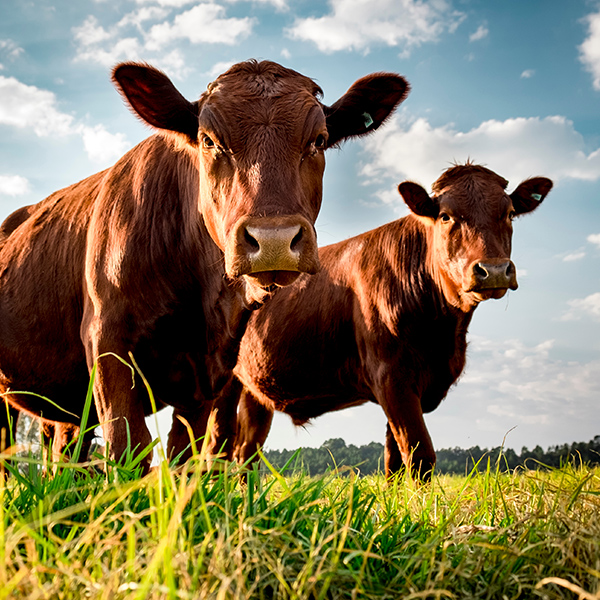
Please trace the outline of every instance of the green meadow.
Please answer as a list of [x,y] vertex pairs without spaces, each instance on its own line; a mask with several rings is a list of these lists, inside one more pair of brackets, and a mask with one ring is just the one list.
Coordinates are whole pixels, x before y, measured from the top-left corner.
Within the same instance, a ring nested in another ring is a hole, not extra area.
[[435,475],[429,484],[420,485],[401,475],[389,484],[381,474],[360,478],[353,469],[333,470],[324,476],[310,477],[295,467],[245,472],[236,466],[215,461],[209,463],[202,449],[177,473],[163,463],[142,479],[132,458],[116,465],[96,454],[88,464],[63,465],[55,472],[32,455],[3,461],[2,469],[11,470],[11,477],[0,478],[0,598],[33,600],[54,598],[127,599],[440,599],[444,598],[495,599],[563,598],[591,600],[600,598],[600,469],[572,463],[553,470],[503,472],[493,461],[465,476]]

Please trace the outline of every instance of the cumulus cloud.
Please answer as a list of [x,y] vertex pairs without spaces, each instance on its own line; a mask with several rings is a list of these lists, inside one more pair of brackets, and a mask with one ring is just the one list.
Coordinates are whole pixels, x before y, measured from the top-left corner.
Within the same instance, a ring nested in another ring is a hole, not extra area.
[[434,127],[424,117],[411,121],[402,117],[395,118],[365,142],[367,160],[362,172],[371,179],[386,177],[412,179],[429,186],[438,178],[442,171],[456,161],[463,162],[469,159],[484,164],[509,180],[513,186],[529,176],[546,175],[556,181],[567,178],[594,181],[600,179],[600,149],[586,154],[583,136],[576,131],[571,121],[562,116],[551,116],[543,118],[537,117],[508,119],[504,121],[489,120],[466,132],[459,131],[451,124]]
[[254,20],[250,18],[225,18],[225,7],[212,3],[207,4],[200,4],[187,11],[176,16],[172,23],[166,22],[152,26],[147,36],[146,45],[147,50],[158,50],[173,41],[179,39],[186,39],[195,44],[205,43],[212,44],[220,43],[230,45],[237,43],[249,35],[252,29]]
[[[101,24],[95,16],[88,16],[80,26],[73,28],[73,34],[78,47],[76,60],[95,62],[107,67],[124,60],[145,60],[167,71],[174,77],[184,77],[190,70],[178,48],[168,51],[168,46],[180,40],[186,40],[193,44],[220,44],[233,45],[244,39],[251,33],[256,19],[248,17],[239,18],[227,17],[225,7],[215,2],[202,2],[182,12],[180,10],[193,2],[189,0],[136,0],[139,7],[123,16],[118,22],[111,24]],[[277,7],[283,7],[285,3],[278,0],[268,0]]]
[[13,40],[9,39],[0,40],[0,55],[5,56],[11,60],[18,58],[24,52],[23,48],[19,47]]
[[594,89],[600,90],[600,11],[589,15],[585,18],[588,28],[588,35],[584,41],[579,47],[580,55],[579,57],[585,68],[592,76]]
[[489,29],[484,25],[480,25],[475,32],[470,35],[469,37],[469,41],[472,42],[481,40],[485,38],[489,35]]
[[28,180],[22,176],[14,175],[0,175],[0,196],[10,196],[14,197],[26,194],[30,189]]
[[600,233],[598,234],[592,234],[587,237],[587,241],[598,246],[600,249]]
[[565,312],[561,319],[561,320],[566,321],[579,320],[583,318],[590,318],[594,321],[600,322],[600,292],[596,292],[584,298],[569,300],[568,304],[570,308]]
[[[517,340],[494,341],[474,336],[469,347],[469,361],[466,373],[448,401],[460,398],[465,407],[484,406],[493,419],[488,419],[483,415],[479,417],[481,424],[495,429],[499,436],[514,426],[535,425],[556,429],[563,428],[578,431],[577,423],[585,424],[588,419],[594,419],[595,405],[592,401],[600,392],[600,360],[581,362],[561,360],[553,356],[554,340],[548,340],[532,346]],[[582,437],[577,436],[572,439],[587,439]]]
[[562,261],[565,262],[572,262],[577,261],[583,259],[586,255],[585,251],[581,250],[575,252],[573,252],[566,255],[562,257]]
[[528,79],[534,76],[535,72],[535,70],[531,69],[527,69],[523,71],[520,76],[521,78]]
[[229,69],[237,61],[224,61],[222,62],[217,62],[204,74],[212,78],[215,78]]
[[115,134],[108,132],[103,125],[97,125],[93,127],[87,126],[81,126],[76,129],[81,135],[85,149],[91,161],[102,164],[109,164],[121,156],[129,149],[130,145],[124,134],[119,133]]
[[58,110],[56,97],[52,92],[24,84],[13,77],[6,77],[0,76],[0,123],[20,128],[31,128],[35,134],[41,137],[52,135],[64,136],[71,133],[73,117]]
[[421,1],[417,0],[329,0],[330,12],[324,16],[297,19],[294,25],[287,32],[291,38],[314,42],[322,52],[333,52],[343,50],[367,51],[371,45],[399,46],[404,53],[423,43],[437,41],[445,31],[453,32],[464,18],[463,14],[454,10],[446,0]]
[[[27,85],[12,77],[8,78],[0,76],[0,124],[30,130],[38,137],[80,135],[89,158],[94,162],[106,164],[121,155],[129,145],[123,134],[110,134],[101,124],[93,127],[75,122],[74,117],[59,110],[56,96],[50,91]],[[12,178],[13,189],[17,189],[24,184]]]

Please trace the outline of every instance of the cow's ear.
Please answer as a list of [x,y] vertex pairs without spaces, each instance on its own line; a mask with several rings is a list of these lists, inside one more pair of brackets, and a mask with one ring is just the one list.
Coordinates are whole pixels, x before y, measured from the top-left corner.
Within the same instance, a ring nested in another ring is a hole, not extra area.
[[121,63],[114,68],[112,75],[113,82],[136,114],[144,121],[153,127],[185,134],[193,142],[197,141],[198,127],[198,105],[187,100],[183,97],[164,73],[149,65],[136,63]]
[[398,190],[403,199],[412,212],[418,216],[436,219],[439,213],[439,207],[435,200],[431,198],[424,188],[416,183],[408,181],[399,184]]
[[510,195],[516,215],[524,214],[534,210],[539,206],[554,185],[550,179],[541,177],[536,177],[523,181]]
[[335,146],[347,138],[366,134],[376,130],[391,114],[395,109],[408,95],[410,87],[407,81],[401,76],[390,73],[375,73],[357,80],[342,97],[329,107],[324,107],[328,132],[328,147]]

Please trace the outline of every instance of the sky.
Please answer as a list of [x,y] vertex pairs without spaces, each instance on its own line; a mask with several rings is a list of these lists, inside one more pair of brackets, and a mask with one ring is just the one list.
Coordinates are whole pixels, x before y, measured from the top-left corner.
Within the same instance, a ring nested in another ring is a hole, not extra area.
[[[2,0],[0,7],[0,218],[113,164],[123,153],[152,133],[130,114],[110,82],[110,69],[122,60],[143,60],[164,70],[187,99],[196,100],[210,82],[235,62],[249,58],[272,59],[315,79],[325,92],[324,102],[331,105],[356,79],[375,71],[394,71],[408,78],[413,90],[392,119],[372,136],[328,152],[323,207],[316,226],[320,245],[333,243],[408,214],[395,188],[407,178],[428,188],[452,162],[473,159],[508,179],[510,192],[524,179],[538,175],[550,177],[556,186],[540,208],[515,222],[513,259],[518,269],[519,290],[478,306],[469,331],[468,363],[464,374],[439,408],[425,417],[436,448],[507,445],[518,450],[589,440],[600,433],[600,0],[503,0],[173,0]],[[323,416],[304,429],[295,429],[285,415],[277,415],[266,447],[276,449],[318,445],[335,436],[357,445],[384,440],[385,418],[380,408],[372,404]],[[168,415],[161,414],[161,428],[166,430]]]

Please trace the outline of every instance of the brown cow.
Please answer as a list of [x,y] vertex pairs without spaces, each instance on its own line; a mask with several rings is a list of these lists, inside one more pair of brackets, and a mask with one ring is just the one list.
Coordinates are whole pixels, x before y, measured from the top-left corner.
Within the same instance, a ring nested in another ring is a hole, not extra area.
[[[404,181],[398,189],[412,213],[403,218],[319,251],[323,270],[312,278],[301,276],[294,285],[281,291],[270,304],[253,315],[241,344],[236,373],[244,388],[238,424],[237,458],[245,462],[267,438],[274,410],[286,412],[297,426],[325,413],[371,401],[380,404],[388,419],[385,452],[385,469],[388,476],[407,465],[417,477],[427,477],[435,463],[435,452],[422,415],[435,409],[464,370],[467,330],[475,309],[482,300],[504,297],[508,289],[517,289],[516,267],[510,259],[513,218],[536,209],[553,186],[548,178],[535,178],[524,181],[509,196],[505,191],[508,181],[482,166],[469,163],[449,168],[433,185],[433,198],[418,184]],[[236,390],[234,385],[220,412],[234,412]],[[224,427],[221,416],[218,425]]]
[[[152,439],[143,419],[151,410],[148,394],[139,380],[132,388],[132,372],[118,358],[132,354],[151,384],[159,408],[167,404],[175,407],[168,452],[175,457],[190,443],[181,416],[198,436],[203,435],[203,407],[229,378],[251,309],[259,306],[275,288],[291,283],[300,273],[314,273],[320,268],[313,225],[321,204],[324,149],[376,129],[405,97],[409,86],[399,75],[378,73],[360,79],[330,108],[318,101],[322,90],[309,78],[272,62],[247,61],[236,65],[218,78],[196,102],[187,102],[163,73],[145,64],[123,63],[114,68],[113,81],[135,113],[146,123],[160,131],[131,150],[112,167],[53,194],[38,204],[14,212],[0,229],[0,390],[11,406],[51,421],[63,422],[66,433],[80,420],[91,368],[98,360],[91,423],[100,423],[113,459],[122,457],[130,435],[131,448],[145,448]],[[62,410],[38,396],[19,394],[15,391],[35,392],[61,405]]]

